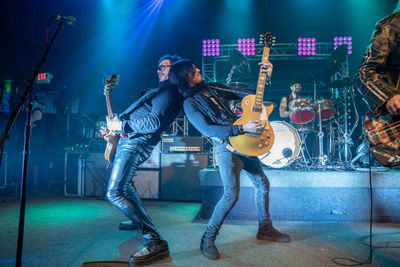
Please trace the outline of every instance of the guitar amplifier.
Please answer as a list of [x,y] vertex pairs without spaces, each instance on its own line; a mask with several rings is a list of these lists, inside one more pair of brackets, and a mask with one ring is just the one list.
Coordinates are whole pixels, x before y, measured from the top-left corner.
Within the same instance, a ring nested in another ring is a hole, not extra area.
[[165,136],[163,137],[162,138],[162,153],[181,152],[194,152],[201,153],[204,151],[203,146],[203,137],[198,137],[176,136]]

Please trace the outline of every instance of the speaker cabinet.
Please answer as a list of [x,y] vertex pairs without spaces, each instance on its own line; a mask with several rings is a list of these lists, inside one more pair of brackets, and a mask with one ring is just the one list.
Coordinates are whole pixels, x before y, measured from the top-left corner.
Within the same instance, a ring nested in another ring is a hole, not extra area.
[[138,170],[137,170],[135,175],[133,178],[134,184],[137,192],[141,198],[148,199],[158,199],[159,197],[159,173],[160,173],[158,169],[151,170],[149,169],[140,169]]
[[64,195],[69,196],[81,196],[104,197],[106,190],[111,169],[107,169],[108,163],[105,159],[103,153],[92,153],[82,154],[78,152],[68,151],[65,154],[64,183]]
[[200,170],[207,167],[208,163],[208,154],[202,153],[161,153],[161,169],[160,192],[160,200],[185,201],[201,201],[201,197],[200,180],[198,174]]
[[101,197],[105,196],[107,188],[109,177],[111,172],[111,168],[107,169],[108,163],[105,159],[103,153],[90,153],[86,155],[86,156],[81,167],[84,171],[84,196],[92,196]]
[[[105,159],[103,153],[88,153],[83,155],[78,152],[72,151],[67,151],[65,154],[64,181],[64,195],[71,196],[105,197],[108,183],[112,168],[107,169],[108,163]],[[154,199],[158,199],[159,191],[159,169],[160,161],[159,146],[157,146],[150,157],[142,166],[143,168],[137,170],[133,179],[137,191],[141,198]]]

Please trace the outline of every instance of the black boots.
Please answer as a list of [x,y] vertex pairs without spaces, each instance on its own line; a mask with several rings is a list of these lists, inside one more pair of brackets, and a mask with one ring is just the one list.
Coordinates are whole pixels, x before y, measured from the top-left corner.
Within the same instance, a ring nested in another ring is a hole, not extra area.
[[204,256],[210,259],[215,260],[219,258],[220,256],[220,255],[215,245],[215,240],[216,236],[208,237],[207,237],[206,233],[202,236],[201,241],[200,248]]
[[169,257],[169,250],[168,243],[164,240],[149,240],[151,241],[146,241],[142,246],[142,248],[133,255],[130,258],[130,265],[137,263],[140,263],[150,261],[156,259],[162,258]]
[[286,234],[282,233],[273,227],[272,224],[267,225],[269,226],[259,227],[257,235],[257,239],[262,240],[267,240],[277,242],[290,242],[290,236]]

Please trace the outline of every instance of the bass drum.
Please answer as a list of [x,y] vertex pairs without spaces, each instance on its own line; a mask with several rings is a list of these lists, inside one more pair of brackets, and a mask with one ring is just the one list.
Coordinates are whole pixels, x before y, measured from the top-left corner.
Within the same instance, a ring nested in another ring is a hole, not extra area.
[[275,140],[271,150],[267,153],[258,157],[264,165],[274,168],[281,168],[286,167],[296,160],[299,154],[301,145],[299,136],[296,130],[289,124],[285,122],[281,121],[271,121],[270,124],[274,132],[275,136]]

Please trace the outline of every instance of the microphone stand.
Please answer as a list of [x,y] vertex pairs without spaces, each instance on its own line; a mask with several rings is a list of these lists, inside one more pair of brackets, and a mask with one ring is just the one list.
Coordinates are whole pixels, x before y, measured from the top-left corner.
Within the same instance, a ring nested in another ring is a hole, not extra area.
[[15,121],[24,103],[28,101],[28,108],[27,119],[25,129],[25,139],[23,155],[23,167],[21,180],[20,203],[20,211],[18,233],[18,239],[16,257],[16,266],[20,267],[22,262],[23,238],[24,230],[26,195],[26,183],[28,160],[30,133],[31,128],[30,125],[30,119],[32,108],[32,94],[35,87],[35,80],[39,72],[41,67],[46,60],[49,52],[55,40],[57,35],[62,28],[65,20],[60,20],[58,27],[44,53],[39,64],[38,64],[34,70],[33,76],[29,81],[17,107],[10,116],[5,130],[1,137],[0,142],[0,147],[3,148],[5,140],[8,138],[8,134],[11,127]]

